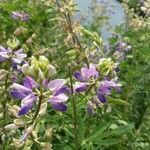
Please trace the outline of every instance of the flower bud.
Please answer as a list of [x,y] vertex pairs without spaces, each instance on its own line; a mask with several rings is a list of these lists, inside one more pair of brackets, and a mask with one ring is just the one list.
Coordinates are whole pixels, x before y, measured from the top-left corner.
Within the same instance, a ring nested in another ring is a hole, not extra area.
[[44,74],[40,68],[39,69],[38,74],[38,78],[42,80],[46,79],[45,78]]
[[15,125],[19,127],[24,127],[25,125],[25,121],[24,121],[21,119],[15,119],[14,122]]
[[29,38],[26,42],[27,45],[31,45],[33,42],[32,38]]
[[16,105],[12,105],[14,106],[10,108],[8,108],[9,113],[15,117],[18,118],[18,116],[19,118],[18,113],[20,109],[21,108]]
[[24,74],[28,74],[29,66],[29,64],[24,64],[21,68],[21,69]]
[[15,130],[19,128],[19,126],[17,126],[14,124],[10,124],[6,126],[5,125],[5,130]]
[[48,72],[47,77],[50,78],[56,75],[57,73],[57,72],[54,66],[50,64],[48,66]]
[[49,60],[44,56],[40,56],[38,61],[39,63],[40,68],[43,70],[45,70],[48,64],[49,64]]
[[21,137],[20,139],[20,143],[21,143],[27,139],[30,134],[31,134],[34,129],[34,124],[30,125],[32,126],[29,126]]
[[18,39],[14,38],[11,40],[9,39],[7,42],[8,47],[13,48],[11,49],[16,49],[19,45],[20,43]]
[[39,114],[40,116],[44,115],[47,109],[47,102],[46,102],[42,104],[40,109]]
[[4,79],[6,76],[7,75],[7,71],[3,69],[0,69],[0,81]]
[[45,137],[49,139],[50,137],[51,139],[52,135],[53,129],[51,128],[49,128],[46,130]]
[[42,148],[42,150],[52,150],[52,144],[47,143],[43,142],[40,143],[40,144]]
[[147,10],[147,8],[146,8],[142,6],[140,7],[141,11],[146,12]]
[[28,73],[33,76],[36,75],[35,69],[35,65],[31,65],[29,68]]

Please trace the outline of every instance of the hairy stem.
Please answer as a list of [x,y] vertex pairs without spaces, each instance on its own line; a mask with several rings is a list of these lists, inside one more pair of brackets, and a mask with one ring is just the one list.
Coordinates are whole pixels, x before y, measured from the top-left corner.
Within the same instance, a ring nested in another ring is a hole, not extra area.
[[43,98],[43,89],[41,84],[40,94],[37,108],[35,113],[32,119],[32,125],[34,123],[38,116],[41,106]]
[[61,12],[60,10],[62,6],[60,4],[58,0],[56,0],[56,3],[59,9],[60,14],[62,14],[62,18],[64,18],[65,19],[69,29],[69,31],[71,34],[74,45],[75,48],[77,44],[78,49],[79,49],[78,53],[81,54],[79,53],[83,52],[83,57],[88,67],[89,65],[89,64],[88,60],[84,54],[84,49],[86,48],[83,48],[82,44],[81,44],[79,39],[77,35],[74,31],[74,29],[72,25],[72,22],[71,17],[69,12]]
[[72,96],[72,100],[73,114],[74,124],[73,122],[74,126],[74,136],[75,150],[78,150],[78,143],[77,139],[78,141],[77,132],[77,112],[76,103],[74,95],[73,84],[72,73],[70,65],[69,67],[70,80],[71,92]]

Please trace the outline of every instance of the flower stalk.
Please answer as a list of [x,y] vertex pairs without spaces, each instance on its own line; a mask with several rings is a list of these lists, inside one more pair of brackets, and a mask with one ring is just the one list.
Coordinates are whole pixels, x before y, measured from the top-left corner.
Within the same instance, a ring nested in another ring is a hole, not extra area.
[[77,129],[77,110],[76,103],[74,95],[73,82],[72,74],[71,67],[70,65],[69,67],[69,71],[70,79],[70,83],[72,98],[72,102],[73,114],[74,124],[73,122],[74,126],[74,136],[75,150],[78,150],[78,144]]

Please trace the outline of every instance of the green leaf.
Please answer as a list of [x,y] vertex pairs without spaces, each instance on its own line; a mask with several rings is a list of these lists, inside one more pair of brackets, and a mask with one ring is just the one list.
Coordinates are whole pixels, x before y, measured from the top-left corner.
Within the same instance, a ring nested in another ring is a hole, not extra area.
[[107,122],[103,123],[95,129],[95,133],[94,131],[93,133],[89,138],[85,139],[86,143],[88,141],[92,141],[98,138],[101,138],[101,134],[102,136],[104,132],[110,125],[110,123],[105,123]]
[[134,129],[134,125],[133,124],[129,124],[127,125],[121,126],[115,129],[107,131],[107,132],[104,133],[106,134],[103,134],[102,138],[105,138],[111,136],[119,136],[129,132],[133,129]]
[[127,106],[131,106],[131,104],[121,99],[109,99],[109,102],[115,105],[122,105]]
[[113,139],[115,138],[112,139],[108,138],[110,139],[98,140],[94,141],[94,144],[96,144],[100,146],[109,146],[119,143],[119,139]]

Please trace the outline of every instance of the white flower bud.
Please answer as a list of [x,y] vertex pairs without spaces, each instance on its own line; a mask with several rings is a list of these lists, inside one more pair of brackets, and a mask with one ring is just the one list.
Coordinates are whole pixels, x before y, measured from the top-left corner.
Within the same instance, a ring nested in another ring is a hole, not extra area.
[[38,74],[38,78],[44,80],[45,78],[44,74],[40,68],[39,69]]
[[6,126],[5,125],[5,130],[15,130],[19,128],[19,127],[14,124],[10,124]]
[[48,75],[46,76],[51,77],[52,77],[57,74],[57,72],[54,66],[49,64],[48,67]]
[[21,69],[24,74],[28,74],[29,66],[29,64],[24,64],[21,68]]
[[45,114],[47,107],[47,102],[46,102],[42,104],[39,112],[39,116],[40,114],[41,116]]
[[20,127],[24,127],[25,125],[25,121],[24,121],[21,119],[15,119],[14,122],[15,125]]

